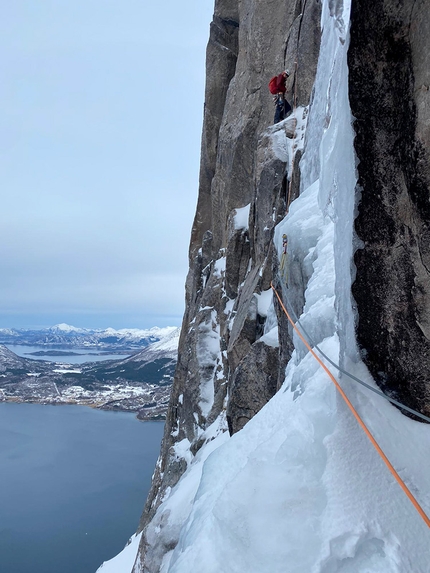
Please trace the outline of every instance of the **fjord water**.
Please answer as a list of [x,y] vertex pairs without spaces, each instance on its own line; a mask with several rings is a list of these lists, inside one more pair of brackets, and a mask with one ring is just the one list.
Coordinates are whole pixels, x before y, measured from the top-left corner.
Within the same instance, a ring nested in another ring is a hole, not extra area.
[[32,404],[10,404],[0,403],[0,572],[17,573],[94,573],[101,564],[119,552],[136,529],[149,488],[152,474],[159,450],[163,429],[162,422],[139,422],[132,414],[105,412],[77,406],[47,406]]
[[[88,362],[96,362],[108,360],[118,360],[130,356],[133,352],[125,351],[119,351],[116,353],[99,353],[96,349],[78,348],[67,346],[51,346],[47,345],[41,346],[15,345],[6,344],[6,347],[18,356],[29,359],[60,363],[73,364],[82,364]],[[46,355],[38,356],[31,353],[41,351],[62,351],[65,355]],[[67,353],[73,353],[72,355]]]

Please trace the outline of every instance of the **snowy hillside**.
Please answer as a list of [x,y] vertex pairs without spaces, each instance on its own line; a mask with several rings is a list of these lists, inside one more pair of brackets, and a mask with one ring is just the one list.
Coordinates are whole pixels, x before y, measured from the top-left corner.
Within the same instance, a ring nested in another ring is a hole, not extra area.
[[162,337],[160,335],[160,340],[152,344],[133,356],[133,360],[137,362],[142,361],[153,360],[155,356],[174,358],[176,361],[180,334],[180,327],[173,329],[167,334]]
[[[4,346],[0,344],[0,401],[41,403],[46,404],[68,404],[89,405],[100,409],[136,412],[139,419],[164,419],[177,360],[177,353],[180,328],[167,328],[150,330],[158,335],[167,334],[157,342],[148,345],[142,350],[123,360],[111,360],[94,361],[72,365],[67,362],[75,352],[54,351],[54,356],[59,362],[21,358]],[[66,332],[77,329],[63,328]]]

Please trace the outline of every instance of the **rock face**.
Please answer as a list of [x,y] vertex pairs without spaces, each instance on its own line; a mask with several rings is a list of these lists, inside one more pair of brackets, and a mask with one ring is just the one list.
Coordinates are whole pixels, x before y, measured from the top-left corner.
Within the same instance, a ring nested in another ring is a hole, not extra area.
[[[280,130],[290,138],[296,129],[292,119],[272,128],[274,107],[267,85],[272,76],[287,68],[291,71],[287,98],[298,106],[309,104],[316,69],[320,37],[320,0],[257,3],[251,0],[216,0],[207,52],[207,76],[198,204],[192,231],[189,256],[190,268],[186,283],[186,309],[182,327],[178,362],[160,457],[140,526],[142,530],[153,517],[167,488],[175,485],[188,465],[176,455],[176,444],[189,442],[191,452],[196,453],[203,442],[202,433],[217,418],[227,411],[231,432],[238,431],[273,395],[283,379],[283,371],[289,356],[288,343],[281,349],[260,340],[265,331],[267,311],[260,308],[259,296],[268,291],[277,263],[272,243],[274,226],[285,216],[288,191],[298,193],[298,163],[294,170],[294,186],[287,182],[288,150],[275,148],[273,134]],[[159,540],[155,546],[143,535],[136,571],[158,571],[163,554],[172,549],[168,540]]]
[[358,169],[361,197],[356,225],[357,233],[362,242],[355,256],[357,275],[353,290],[359,316],[357,333],[364,360],[378,383],[396,394],[401,401],[425,414],[430,415],[430,193],[430,147],[430,23],[428,2],[411,0],[399,3],[391,0],[356,0],[353,6],[349,57],[350,79],[350,98],[356,133],[355,147],[359,162]]
[[234,372],[227,409],[227,420],[230,433],[232,434],[238,431],[267,403],[277,390],[278,372],[278,348],[267,347],[264,342],[257,341],[251,348],[250,352],[243,358]]
[[[282,276],[289,284],[296,313],[301,314],[309,273],[303,260],[289,260],[287,273],[278,260],[273,242],[274,228],[282,220],[291,201],[300,194],[301,130],[312,102],[321,32],[319,0],[293,1],[216,0],[207,53],[207,78],[199,195],[189,251],[190,268],[186,284],[186,307],[179,348],[179,356],[160,457],[140,526],[143,533],[134,572],[159,573],[164,556],[176,546],[179,532],[165,531],[166,515],[156,510],[189,466],[186,455],[195,456],[211,438],[211,425],[236,433],[268,402],[283,381],[292,349],[290,326],[276,303],[268,310],[272,277]],[[359,313],[358,338],[371,372],[407,403],[428,412],[429,390],[426,381],[429,364],[429,255],[428,138],[428,46],[420,48],[420,38],[428,37],[424,2],[395,3],[390,0],[355,1],[350,56],[351,103],[356,120],[361,200],[356,232],[365,245],[356,252],[357,273],[354,291]],[[272,127],[274,109],[267,87],[270,77],[286,68],[291,71],[287,97],[294,107],[296,120],[289,119]],[[337,25],[345,31],[340,0],[326,3]],[[307,187],[318,178],[318,165],[307,165]],[[330,110],[326,110],[317,129],[329,127]]]

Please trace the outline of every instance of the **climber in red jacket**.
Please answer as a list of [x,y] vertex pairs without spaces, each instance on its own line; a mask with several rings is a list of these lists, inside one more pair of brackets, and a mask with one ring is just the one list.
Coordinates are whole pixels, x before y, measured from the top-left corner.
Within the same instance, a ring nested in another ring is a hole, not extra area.
[[289,76],[288,70],[285,71],[274,77],[270,80],[269,87],[271,93],[275,95],[274,101],[276,105],[274,121],[275,124],[283,120],[288,115],[292,108],[288,102],[285,98],[286,86],[286,82]]

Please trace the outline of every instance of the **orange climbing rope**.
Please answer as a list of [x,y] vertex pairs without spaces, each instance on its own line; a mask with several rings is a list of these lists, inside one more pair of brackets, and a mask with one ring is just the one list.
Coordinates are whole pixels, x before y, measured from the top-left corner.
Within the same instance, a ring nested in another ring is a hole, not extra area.
[[430,519],[399,475],[365,424],[337,381],[331,372],[313,350],[296,325],[290,316],[272,282],[271,287],[274,292],[283,311],[296,332],[309,351],[325,371],[332,381],[359,424],[394,477],[419,514],[428,527],[430,528]]

